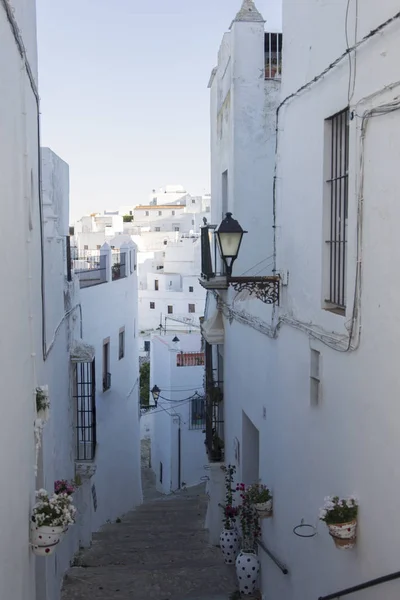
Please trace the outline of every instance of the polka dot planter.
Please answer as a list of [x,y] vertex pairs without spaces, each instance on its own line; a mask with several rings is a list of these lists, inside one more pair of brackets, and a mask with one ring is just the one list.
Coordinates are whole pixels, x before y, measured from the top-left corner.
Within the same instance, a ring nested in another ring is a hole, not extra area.
[[348,523],[340,524],[328,524],[329,532],[333,539],[337,548],[342,549],[353,549],[356,543],[357,519]]
[[31,539],[32,549],[35,554],[39,556],[49,556],[54,553],[57,546],[65,534],[63,527],[50,527],[44,526],[38,527],[32,522],[31,529]]
[[237,555],[239,550],[239,537],[238,533],[236,529],[229,530],[223,529],[220,536],[220,545],[224,559],[226,564],[234,564]]
[[257,581],[260,570],[260,562],[257,555],[254,553],[250,553],[241,551],[236,560],[236,572],[238,580],[240,592],[245,595],[249,595],[253,594],[257,587]]

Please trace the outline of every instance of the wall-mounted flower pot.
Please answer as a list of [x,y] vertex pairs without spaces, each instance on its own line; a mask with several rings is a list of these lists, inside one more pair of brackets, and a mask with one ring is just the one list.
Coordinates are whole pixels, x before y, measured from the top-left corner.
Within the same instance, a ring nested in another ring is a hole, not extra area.
[[354,547],[356,543],[357,519],[347,523],[339,524],[328,524],[329,532],[333,539],[337,548],[344,549],[350,549]]
[[268,518],[272,517],[273,512],[272,499],[271,499],[266,502],[253,504],[256,510],[259,517],[259,518],[263,519],[264,518]]
[[53,553],[65,534],[64,527],[55,527],[43,526],[37,527],[34,522],[31,525],[31,540],[33,551],[37,556],[48,556]]
[[220,538],[220,547],[226,564],[234,564],[238,553],[240,544],[238,531],[236,529],[226,529],[224,528],[221,533]]
[[247,552],[241,551],[238,556],[235,563],[240,592],[244,595],[252,595],[256,589],[258,576],[260,570],[260,562],[257,555],[253,552]]

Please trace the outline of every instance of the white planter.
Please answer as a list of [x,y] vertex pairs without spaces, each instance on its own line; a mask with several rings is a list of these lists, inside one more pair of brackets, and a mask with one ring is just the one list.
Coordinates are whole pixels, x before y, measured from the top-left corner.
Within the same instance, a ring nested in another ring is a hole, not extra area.
[[342,524],[328,524],[329,532],[333,539],[337,548],[344,549],[350,549],[355,546],[356,540],[357,521],[355,520],[350,522]]
[[258,503],[254,504],[254,506],[260,518],[268,518],[272,516],[272,498],[268,501],[263,503]]
[[37,556],[48,556],[52,554],[57,546],[65,535],[64,527],[54,527],[42,526],[38,527],[33,522],[31,525],[31,540],[33,551]]
[[258,576],[260,569],[260,562],[257,555],[254,553],[250,553],[241,551],[238,556],[235,563],[240,592],[245,595],[251,595],[256,589]]
[[238,532],[236,528],[231,530],[223,529],[220,536],[220,545],[224,559],[226,564],[234,564],[237,555],[239,550],[239,536]]

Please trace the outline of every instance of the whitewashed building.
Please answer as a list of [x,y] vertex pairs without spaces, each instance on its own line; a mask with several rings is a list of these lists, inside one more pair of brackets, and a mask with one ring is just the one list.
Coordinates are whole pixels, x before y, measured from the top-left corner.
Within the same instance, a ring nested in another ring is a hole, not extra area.
[[30,512],[35,500],[35,457],[34,422],[36,414],[35,390],[40,381],[37,371],[41,364],[40,351],[36,359],[36,334],[41,330],[40,269],[36,270],[35,255],[40,256],[40,191],[39,187],[40,151],[38,140],[39,97],[38,92],[35,2],[31,0],[0,3],[0,130],[0,182],[3,222],[1,276],[6,293],[2,293],[0,317],[3,342],[1,346],[2,404],[5,416],[0,444],[0,475],[4,484],[0,504],[1,557],[0,564],[0,597],[18,600],[31,600],[35,584],[35,559],[30,550]]
[[82,484],[74,496],[79,518],[53,557],[36,560],[37,579],[36,583],[37,599],[58,600],[63,576],[79,547],[90,545],[92,533],[107,521],[112,521],[141,502],[139,427],[139,401],[137,322],[137,280],[135,247],[132,243],[114,252],[105,243],[97,258],[94,254],[89,261],[79,255],[71,258],[68,231],[69,197],[69,166],[50,150],[44,147],[42,154],[44,256],[44,298],[45,302],[44,363],[38,373],[39,385],[47,385],[50,403],[50,416],[44,428],[41,447],[38,458],[36,487],[52,491],[56,480],[80,477]]
[[[251,0],[246,0],[221,48],[241,56],[229,62],[235,84],[230,91],[219,63],[211,84],[212,122],[213,223],[218,224],[225,206],[218,192],[225,168],[224,153],[234,155],[246,146],[254,166],[234,164],[225,204],[246,231],[232,276],[242,276],[250,267],[272,255],[260,275],[280,275],[280,302],[269,306],[247,292],[217,290],[219,314],[211,291],[204,329],[205,337],[219,341],[223,358],[222,368],[224,388],[224,454],[218,458],[238,466],[238,478],[249,484],[259,479],[273,489],[274,517],[262,522],[262,542],[288,571],[287,575],[260,549],[262,565],[261,586],[264,599],[306,600],[341,597],[341,591],[365,583],[357,596],[365,600],[398,598],[400,581],[378,581],[397,572],[397,498],[400,482],[395,461],[400,445],[396,426],[398,382],[395,350],[398,334],[396,265],[399,175],[398,171],[400,118],[397,67],[400,21],[398,3],[388,0],[379,5],[346,1],[295,3],[283,0],[283,52],[281,97],[271,94],[276,112],[257,131],[278,130],[275,165],[273,133],[261,144],[272,152],[268,161],[261,157],[252,125],[260,115],[261,96],[255,70],[261,71],[264,23]],[[354,550],[338,550],[318,514],[326,495],[347,497],[353,493],[359,498],[358,537]],[[243,80],[237,70],[245,65],[254,82],[243,87],[249,105],[225,121],[225,110]],[[219,463],[211,467],[209,528],[218,529],[215,504],[222,488]],[[234,122],[233,137],[218,136],[218,124]],[[253,170],[263,161],[266,180],[259,181]],[[266,92],[279,83],[265,81]],[[253,275],[268,261],[249,271]]]
[[204,377],[204,353],[201,346],[201,336],[197,334],[182,334],[178,336],[153,336],[150,355],[150,388],[159,387],[160,394],[156,405],[145,419],[151,422],[151,463],[156,476],[157,489],[165,495],[184,487],[189,487],[200,483],[205,474],[204,466],[207,462],[203,431],[205,426]]

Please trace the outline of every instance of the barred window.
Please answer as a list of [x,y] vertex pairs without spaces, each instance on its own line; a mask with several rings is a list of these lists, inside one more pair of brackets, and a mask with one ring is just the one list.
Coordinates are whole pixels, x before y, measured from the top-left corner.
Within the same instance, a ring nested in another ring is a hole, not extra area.
[[328,248],[326,255],[326,265],[325,308],[336,309],[339,313],[344,313],[346,304],[346,275],[347,251],[348,186],[349,146],[349,110],[345,109],[327,120],[328,134],[327,163],[327,201],[325,206],[326,210],[326,244]]
[[190,414],[189,429],[203,429],[205,426],[205,402],[203,397],[197,395],[191,399],[190,406]]
[[95,388],[95,360],[91,362],[83,363],[77,363],[74,365],[73,378],[73,394],[75,405],[76,417],[75,421],[76,425],[76,460],[81,461],[90,461],[94,460],[96,447],[96,411]]

